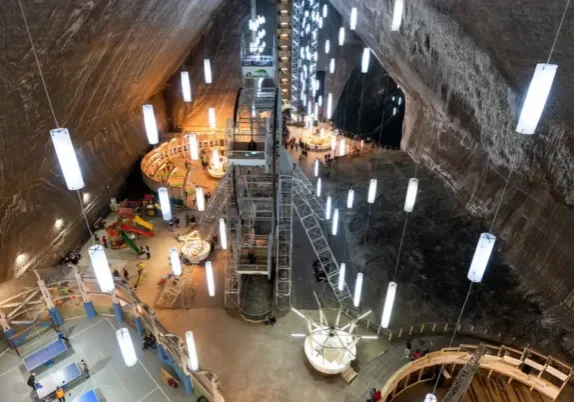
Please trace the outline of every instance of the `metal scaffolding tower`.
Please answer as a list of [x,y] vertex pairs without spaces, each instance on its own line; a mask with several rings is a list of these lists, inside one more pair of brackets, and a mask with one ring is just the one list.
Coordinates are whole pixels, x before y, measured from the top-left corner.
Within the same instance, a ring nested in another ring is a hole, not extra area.
[[292,238],[293,192],[293,176],[288,174],[280,174],[279,186],[278,217],[276,265],[276,286],[275,295],[277,308],[284,309],[290,307],[291,287]]
[[203,213],[199,228],[199,232],[202,239],[209,239],[213,233],[229,197],[231,186],[230,174],[226,174],[220,181],[217,189],[211,201]]
[[480,360],[486,352],[486,345],[480,344],[471,356],[469,360],[458,374],[448,392],[442,402],[458,402],[464,395],[468,389],[476,372],[480,369]]
[[193,288],[188,283],[186,276],[182,275],[180,276],[173,276],[168,278],[159,296],[155,303],[155,307],[162,308],[186,308],[190,307],[194,294]]

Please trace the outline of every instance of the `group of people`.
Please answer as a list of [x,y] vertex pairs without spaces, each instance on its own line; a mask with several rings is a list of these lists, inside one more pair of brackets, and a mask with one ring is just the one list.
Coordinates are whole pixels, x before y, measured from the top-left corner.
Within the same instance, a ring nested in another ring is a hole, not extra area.
[[186,228],[189,227],[193,228],[196,224],[196,220],[195,216],[190,214],[191,213],[187,213],[185,216],[186,224]]
[[374,388],[370,391],[370,396],[367,402],[373,402],[380,401],[382,398],[381,391]]
[[414,353],[410,353],[412,352],[413,345],[413,341],[412,339],[408,339],[405,346],[405,351],[403,357],[409,359],[413,361],[425,356],[429,351],[430,350],[426,347],[425,346],[421,352],[421,348],[417,348]]
[[147,332],[144,337],[143,340],[143,345],[142,350],[145,351],[149,349],[156,349],[156,343],[157,341],[155,336],[149,332]]

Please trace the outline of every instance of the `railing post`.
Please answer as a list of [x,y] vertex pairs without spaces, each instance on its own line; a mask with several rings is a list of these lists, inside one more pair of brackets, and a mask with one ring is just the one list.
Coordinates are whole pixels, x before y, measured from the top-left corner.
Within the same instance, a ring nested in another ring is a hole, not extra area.
[[59,312],[55,306],[49,291],[46,286],[45,282],[40,276],[36,269],[34,272],[38,280],[37,282],[53,322],[58,327],[63,324],[63,320]]
[[76,265],[71,265],[76,280],[82,297],[84,309],[85,309],[87,317],[91,319],[96,317],[97,313],[91,300],[88,291],[88,289],[84,282],[78,269]]
[[[15,333],[15,329],[11,328],[4,312],[0,310],[0,326],[7,340],[9,340]],[[9,342],[11,348],[12,346],[13,348],[12,342]]]
[[432,330],[432,332],[435,332],[436,324],[437,323],[433,323]]
[[112,298],[112,305],[113,309],[116,319],[120,325],[123,321],[123,310],[119,300],[117,296],[117,289],[114,289],[111,294]]
[[409,335],[412,335],[413,330],[413,326],[411,326],[409,331]]
[[421,326],[420,333],[424,332],[425,326],[425,324],[422,324]]

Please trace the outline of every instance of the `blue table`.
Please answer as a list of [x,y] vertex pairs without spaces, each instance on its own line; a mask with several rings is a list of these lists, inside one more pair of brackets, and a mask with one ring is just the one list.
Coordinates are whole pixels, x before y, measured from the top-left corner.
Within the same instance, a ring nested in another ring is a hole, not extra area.
[[74,402],[99,402],[99,400],[94,390],[89,390],[89,391],[74,399]]
[[68,349],[64,341],[59,339],[28,355],[23,358],[26,369],[30,372],[39,367],[50,361],[59,355],[67,351]]
[[83,376],[78,363],[72,362],[55,373],[45,377],[38,381],[37,382],[36,391],[40,400],[54,393],[59,386],[65,386],[67,387],[76,380]]

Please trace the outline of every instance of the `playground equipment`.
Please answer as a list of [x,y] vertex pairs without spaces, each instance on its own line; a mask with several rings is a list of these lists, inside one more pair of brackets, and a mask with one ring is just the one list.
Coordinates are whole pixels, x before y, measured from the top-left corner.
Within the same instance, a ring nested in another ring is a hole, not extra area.
[[[136,235],[151,237],[154,236],[153,228],[152,224],[144,220],[134,213],[133,208],[120,208],[118,212],[118,219],[106,228],[110,242],[110,246],[114,249],[123,248],[128,246],[139,254],[139,249],[133,241]],[[135,224],[145,229],[146,230],[135,227]],[[146,208],[147,210],[147,205],[152,205],[147,203]]]
[[182,253],[184,258],[191,264],[197,264],[207,258],[211,250],[211,245],[206,241],[201,239],[201,237],[198,231],[194,229],[190,234],[179,237],[179,240],[185,243],[182,249]]

